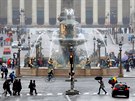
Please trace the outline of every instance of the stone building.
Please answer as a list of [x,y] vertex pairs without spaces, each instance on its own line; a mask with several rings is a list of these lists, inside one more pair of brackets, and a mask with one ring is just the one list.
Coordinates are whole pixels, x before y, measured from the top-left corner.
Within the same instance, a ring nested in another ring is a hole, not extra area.
[[[68,8],[69,6],[75,10],[76,19],[83,25],[128,25],[134,21],[135,1],[135,0],[0,0],[0,22],[1,24],[14,25],[24,24],[29,25],[44,25],[48,26],[53,25],[57,25],[58,23],[58,19],[57,19],[60,14],[61,10],[65,8]],[[68,2],[71,1],[72,3]]]

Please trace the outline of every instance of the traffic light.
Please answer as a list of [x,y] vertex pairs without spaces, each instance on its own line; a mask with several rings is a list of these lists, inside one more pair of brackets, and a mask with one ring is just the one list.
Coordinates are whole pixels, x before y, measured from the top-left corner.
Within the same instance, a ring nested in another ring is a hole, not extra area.
[[73,64],[73,53],[71,51],[70,56],[70,64]]

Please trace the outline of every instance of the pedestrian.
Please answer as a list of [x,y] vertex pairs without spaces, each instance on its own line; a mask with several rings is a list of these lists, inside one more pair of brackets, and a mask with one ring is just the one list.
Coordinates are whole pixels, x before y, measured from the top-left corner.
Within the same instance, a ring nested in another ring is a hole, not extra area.
[[4,76],[4,68],[5,67],[1,66],[1,78],[5,77]]
[[105,93],[106,94],[107,93],[105,89],[103,88],[105,88],[104,83],[102,80],[103,79],[99,80],[98,81],[98,82],[100,85],[98,94],[100,94],[100,90],[102,89]]
[[37,93],[35,80],[33,80],[33,89],[35,92],[36,95]]
[[7,65],[5,63],[3,64],[4,72],[3,70],[5,77],[5,79],[7,79],[8,71]]
[[18,79],[15,79],[14,83],[13,81],[13,86],[12,91],[13,89],[13,95],[16,95],[18,90]]
[[11,59],[10,62],[10,68],[13,69],[14,69],[14,62],[13,64],[14,60],[13,62],[14,59]]
[[11,97],[12,93],[10,89],[11,80],[9,79],[5,80],[5,82],[3,83],[3,87],[5,95],[6,97],[7,93],[7,91],[10,95]]
[[18,95],[20,95],[20,92],[22,88],[21,79],[18,80],[18,84],[17,91]]
[[12,84],[13,82],[16,77],[14,73],[14,71],[12,71],[9,76],[10,77]]
[[30,95],[33,95],[33,84],[31,79],[28,87],[30,90]]

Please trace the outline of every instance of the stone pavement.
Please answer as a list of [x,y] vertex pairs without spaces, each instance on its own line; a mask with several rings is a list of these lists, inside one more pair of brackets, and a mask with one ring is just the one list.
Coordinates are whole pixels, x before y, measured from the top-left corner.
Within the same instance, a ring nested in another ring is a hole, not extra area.
[[135,77],[135,69],[130,69],[130,72],[126,72],[125,68],[124,70],[124,77]]

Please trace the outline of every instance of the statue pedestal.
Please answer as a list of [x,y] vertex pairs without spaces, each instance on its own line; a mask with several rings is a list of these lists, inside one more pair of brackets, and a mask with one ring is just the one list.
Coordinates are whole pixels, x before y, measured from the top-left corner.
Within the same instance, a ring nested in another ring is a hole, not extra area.
[[66,95],[78,95],[79,93],[79,91],[75,90],[68,90],[67,92],[66,90]]

